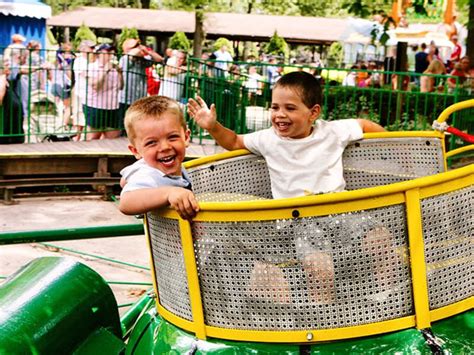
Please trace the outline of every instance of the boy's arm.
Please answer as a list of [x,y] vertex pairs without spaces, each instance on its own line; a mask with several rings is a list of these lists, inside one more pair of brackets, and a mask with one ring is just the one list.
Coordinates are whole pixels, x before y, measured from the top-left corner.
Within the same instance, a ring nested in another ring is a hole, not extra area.
[[199,210],[199,205],[194,195],[191,191],[184,188],[172,186],[164,186],[156,188],[145,188],[126,192],[121,195],[120,200],[119,208],[121,212],[128,215],[132,215],[146,213],[159,208],[169,205],[176,210],[183,219],[190,219],[194,217]]
[[384,132],[385,130],[383,127],[376,123],[365,119],[357,119],[358,122],[364,133],[377,132]]
[[195,100],[189,98],[188,105],[187,104],[189,114],[200,127],[207,130],[220,146],[228,150],[244,149],[245,147],[242,135],[238,135],[231,130],[223,126],[217,121],[217,117],[215,105],[212,104],[210,109],[201,97],[197,96]]

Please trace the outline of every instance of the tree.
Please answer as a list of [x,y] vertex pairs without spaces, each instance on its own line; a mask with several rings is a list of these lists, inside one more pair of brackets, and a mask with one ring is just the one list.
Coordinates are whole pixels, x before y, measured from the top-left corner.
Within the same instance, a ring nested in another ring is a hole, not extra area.
[[191,45],[184,32],[180,32],[178,31],[170,38],[169,43],[169,47],[173,49],[181,50],[185,52],[188,52],[191,46]]
[[285,58],[286,59],[287,58],[289,54],[289,50],[288,45],[284,39],[283,37],[278,36],[277,32],[276,30],[268,43],[265,48],[265,50],[266,54],[270,54]]
[[226,46],[227,47],[227,51],[231,54],[232,58],[234,56],[234,52],[231,41],[224,37],[220,37],[214,42],[213,47],[213,51],[215,51],[219,50],[222,46]]
[[92,40],[90,41],[96,42],[97,40],[96,36],[90,28],[83,23],[81,25],[76,32],[75,35],[73,42],[74,48],[78,48],[79,44],[84,40]]

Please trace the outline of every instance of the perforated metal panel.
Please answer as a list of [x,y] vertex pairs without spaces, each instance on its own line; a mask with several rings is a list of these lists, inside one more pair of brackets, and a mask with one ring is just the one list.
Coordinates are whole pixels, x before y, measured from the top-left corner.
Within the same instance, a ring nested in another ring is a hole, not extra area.
[[217,327],[257,330],[286,330],[323,329],[363,324],[405,316],[413,313],[409,270],[406,253],[404,206],[394,206],[364,212],[288,220],[233,223],[193,222],[193,233],[206,323]]
[[228,159],[210,164],[199,166],[195,168],[188,169],[193,185],[193,190],[196,194],[200,194],[209,192],[214,193],[238,193],[246,195],[253,195],[265,198],[272,198],[271,188],[269,175],[265,160],[261,157],[253,155],[244,156]]
[[474,295],[474,212],[474,185],[460,190],[422,200],[422,216],[429,291],[430,309],[435,309],[467,298]]
[[350,144],[345,150],[343,155],[344,175],[347,190],[351,190],[388,184],[412,179],[424,176],[436,174],[444,171],[444,162],[442,153],[441,140],[438,138],[392,138],[390,139],[368,139]]
[[185,268],[180,235],[179,230],[178,221],[164,218],[156,215],[155,213],[148,213],[147,218],[151,241],[153,259],[157,281],[158,294],[161,305],[171,312],[179,316],[188,320],[192,320],[192,316],[189,299],[188,283]]

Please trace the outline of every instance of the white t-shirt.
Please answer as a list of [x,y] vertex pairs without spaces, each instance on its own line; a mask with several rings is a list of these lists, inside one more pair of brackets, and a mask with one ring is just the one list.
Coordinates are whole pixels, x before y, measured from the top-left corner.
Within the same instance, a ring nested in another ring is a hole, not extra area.
[[344,191],[345,185],[343,174],[342,155],[345,148],[350,142],[361,139],[364,135],[358,122],[354,119],[339,120],[330,122],[319,119],[315,123],[313,131],[309,136],[301,139],[282,138],[271,128],[244,135],[244,144],[248,150],[265,158],[269,169],[273,199],[304,196],[306,190],[315,193]]

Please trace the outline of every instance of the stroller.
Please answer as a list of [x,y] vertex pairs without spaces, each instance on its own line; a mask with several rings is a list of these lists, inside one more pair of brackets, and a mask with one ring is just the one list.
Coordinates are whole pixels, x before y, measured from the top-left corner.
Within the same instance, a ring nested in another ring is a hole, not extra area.
[[54,97],[41,90],[36,90],[31,93],[30,102],[30,112],[29,117],[27,116],[24,123],[27,139],[30,143],[49,141],[66,141],[71,139],[74,134],[70,133],[68,127],[65,127],[60,113],[62,111],[55,102]]

